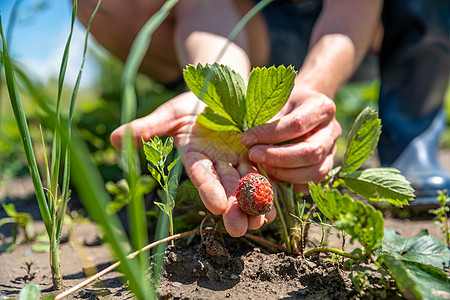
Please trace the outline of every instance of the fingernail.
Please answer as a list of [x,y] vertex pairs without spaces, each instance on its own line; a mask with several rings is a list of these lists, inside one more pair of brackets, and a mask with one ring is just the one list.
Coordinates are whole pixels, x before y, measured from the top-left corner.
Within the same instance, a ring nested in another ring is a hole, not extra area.
[[265,159],[265,153],[263,151],[256,149],[255,150],[251,150],[249,153],[249,157],[253,162],[260,163],[264,163]]
[[241,140],[242,144],[246,145],[244,146],[249,146],[253,145],[257,143],[257,138],[253,133],[247,132],[242,135]]

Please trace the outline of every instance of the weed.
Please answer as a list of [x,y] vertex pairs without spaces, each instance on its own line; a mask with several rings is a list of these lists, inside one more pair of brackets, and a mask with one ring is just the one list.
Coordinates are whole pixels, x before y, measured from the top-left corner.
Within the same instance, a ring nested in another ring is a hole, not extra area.
[[36,272],[32,272],[31,270],[35,260],[33,258],[30,262],[22,261],[22,264],[25,265],[20,267],[25,270],[27,274],[24,277],[25,282],[30,281],[35,277]]
[[429,210],[429,213],[435,215],[433,219],[436,224],[441,228],[441,232],[448,247],[450,247],[450,231],[448,219],[447,215],[450,209],[448,205],[450,204],[450,198],[447,193],[447,189],[443,191],[438,191],[438,195],[437,199],[440,204],[438,208]]
[[143,142],[145,155],[148,162],[148,168],[153,177],[159,184],[162,188],[164,192],[164,199],[166,199],[166,203],[156,202],[154,203],[169,217],[170,235],[174,235],[173,228],[173,217],[172,213],[175,206],[175,201],[173,193],[177,188],[178,184],[178,176],[173,176],[171,172],[179,160],[181,156],[179,156],[175,159],[166,167],[165,165],[168,157],[172,151],[173,147],[173,138],[171,137],[167,138],[163,144],[162,140],[157,136],[156,136],[148,142]]

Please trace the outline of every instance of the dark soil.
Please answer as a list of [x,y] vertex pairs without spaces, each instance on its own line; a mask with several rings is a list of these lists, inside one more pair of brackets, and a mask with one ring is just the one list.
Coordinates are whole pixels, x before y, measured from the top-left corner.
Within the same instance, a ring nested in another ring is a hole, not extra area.
[[[165,256],[165,267],[159,290],[162,299],[328,299],[338,299],[361,298],[352,285],[348,271],[344,271],[341,265],[324,261],[324,256],[319,260],[307,260],[297,256],[290,256],[283,253],[271,253],[264,247],[255,244],[247,238],[232,238],[222,235],[222,237],[209,239],[202,243],[199,236],[195,237],[190,245],[186,245],[186,239],[176,241],[174,246],[168,246]],[[86,274],[102,270],[110,265],[113,261],[106,245],[102,243],[96,226],[87,220],[79,219],[69,240],[66,233],[60,248],[62,269],[64,276],[64,289],[67,289],[86,279]],[[33,243],[20,242],[13,252],[0,254],[0,300],[4,295],[16,300],[21,289],[28,281],[39,285],[44,296],[56,293],[51,290],[51,282],[48,253],[36,253],[31,250]],[[73,294],[66,299],[133,299],[132,295],[128,292],[119,272],[113,271]],[[433,236],[439,237],[439,228],[431,220],[409,221],[391,218],[386,218],[386,227],[395,227],[404,237],[410,237],[416,234],[423,228],[427,228]],[[383,288],[376,284],[376,278],[372,278],[372,284],[367,287],[363,298],[375,297],[373,293]],[[328,245],[341,248],[341,241],[331,234],[328,240]],[[34,258],[34,263],[31,269],[32,279],[28,278],[23,262],[31,262]],[[320,228],[313,227],[309,236],[313,241],[320,237]],[[43,224],[39,221],[34,221],[33,232],[43,232]],[[348,252],[357,245],[348,245]]]
[[[225,248],[218,254],[213,254],[207,251],[199,251],[198,246],[186,247],[179,245],[169,250],[165,260],[165,267],[164,276],[159,289],[162,299],[257,299],[262,297],[266,299],[349,299],[356,295],[350,280],[345,272],[335,264],[307,260],[297,256],[290,256],[283,253],[271,254],[243,239],[226,239]],[[210,245],[210,241],[205,243]]]

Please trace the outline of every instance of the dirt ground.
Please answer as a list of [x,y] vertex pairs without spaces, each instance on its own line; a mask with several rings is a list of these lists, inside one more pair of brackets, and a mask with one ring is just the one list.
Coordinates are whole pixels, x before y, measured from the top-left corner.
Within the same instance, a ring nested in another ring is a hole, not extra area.
[[[264,248],[245,238],[236,239],[226,238],[225,246],[227,254],[225,261],[220,263],[205,256],[200,250],[200,239],[197,235],[191,246],[186,246],[183,240],[177,241],[174,247],[167,249],[165,262],[166,268],[159,290],[162,299],[256,299],[260,298],[267,299],[346,299],[356,296],[347,273],[333,264],[316,261],[304,260],[299,257],[270,253]],[[106,246],[100,242],[100,236],[95,225],[89,221],[76,224],[72,238],[68,241],[66,233],[60,248],[61,262],[64,278],[64,288],[67,289],[86,279],[83,270],[93,272],[102,270],[112,263],[112,258]],[[0,297],[16,299],[21,288],[28,282],[38,283],[44,295],[52,295],[48,253],[37,253],[32,251],[32,243],[20,243],[13,252],[0,254]],[[127,291],[118,272],[112,271],[93,283],[71,295],[66,299],[133,299],[132,295]],[[385,228],[395,228],[404,237],[411,237],[425,228],[433,235],[440,238],[440,230],[430,219],[412,220],[405,220],[389,217],[385,221]],[[31,271],[33,278],[28,280],[24,262],[34,261]],[[330,246],[340,248],[340,241],[331,234],[328,242]],[[314,240],[320,237],[320,228],[313,227],[309,237]],[[35,233],[45,230],[41,221],[35,221],[33,227]]]
[[[177,241],[174,247],[169,247],[166,253],[164,275],[158,290],[162,299],[341,299],[358,298],[346,271],[334,264],[321,261],[305,260],[298,257],[271,253],[264,248],[245,238],[236,239],[225,238],[224,260],[212,260],[200,250],[200,239],[198,235],[190,246],[186,246],[185,240]],[[101,241],[99,231],[92,222],[77,222],[69,241],[67,231],[60,246],[61,265],[64,277],[64,290],[72,287],[85,279],[85,272],[91,274],[104,269],[112,263],[112,258],[107,248]],[[0,299],[17,298],[20,290],[28,281],[39,285],[44,295],[54,294],[51,289],[51,281],[48,253],[37,253],[32,251],[33,243],[19,243],[13,252],[0,254]],[[66,299],[132,299],[133,297],[127,290],[119,272],[112,271],[91,284],[72,294]],[[395,228],[402,237],[411,237],[426,228],[432,236],[442,239],[439,227],[431,221],[431,216],[404,220],[390,216],[385,216],[385,228]],[[22,193],[30,189],[28,180],[24,179],[16,180],[14,188],[0,190],[0,200],[16,189]],[[22,202],[19,210],[31,212],[36,220],[40,219],[35,201]],[[34,221],[33,233],[43,232],[44,228],[41,221]],[[340,248],[341,241],[331,235],[328,241],[329,245]],[[24,262],[34,261],[31,270],[31,279],[27,277]],[[446,152],[440,157],[450,170],[450,152]],[[315,239],[320,238],[320,228],[312,227],[310,238]],[[9,229],[4,225],[1,229],[3,234]],[[381,288],[373,284],[372,289]]]

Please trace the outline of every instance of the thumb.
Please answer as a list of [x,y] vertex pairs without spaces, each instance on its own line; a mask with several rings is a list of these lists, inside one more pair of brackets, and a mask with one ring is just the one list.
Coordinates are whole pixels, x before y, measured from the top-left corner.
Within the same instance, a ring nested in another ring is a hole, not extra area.
[[122,125],[112,132],[110,139],[113,146],[117,148],[122,148],[122,140],[125,134],[127,127],[129,126],[132,134],[136,140],[137,146],[142,146],[142,140],[147,141],[157,135],[159,136],[168,135],[174,131],[181,124],[179,123],[185,121],[190,118],[182,118],[192,116],[192,120],[195,120],[196,113],[203,108],[198,103],[197,98],[193,99],[191,95],[181,94],[185,96],[178,96],[160,106],[150,114],[144,117],[134,120],[127,124]]

